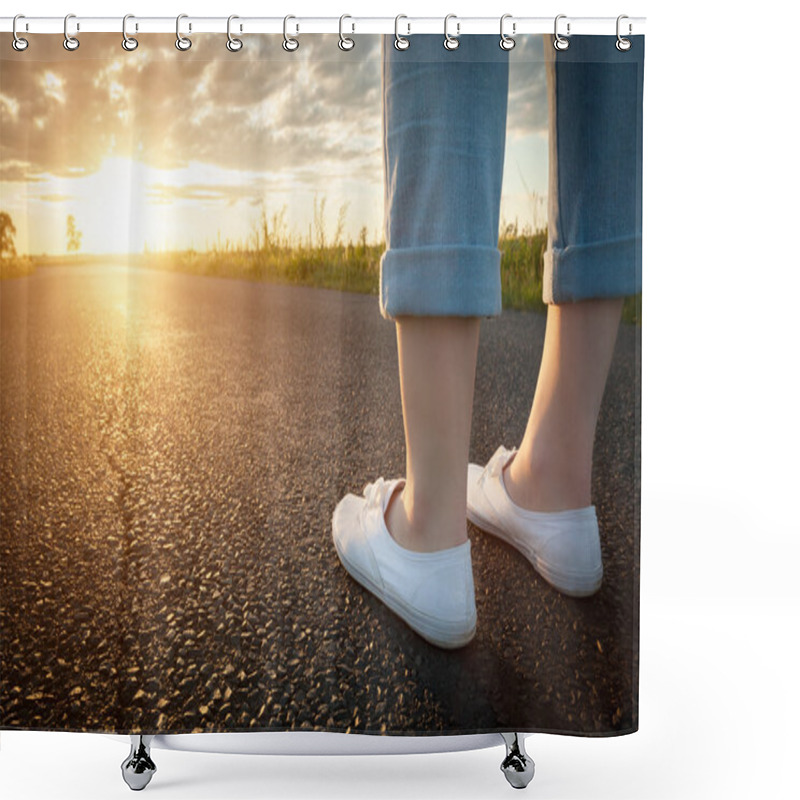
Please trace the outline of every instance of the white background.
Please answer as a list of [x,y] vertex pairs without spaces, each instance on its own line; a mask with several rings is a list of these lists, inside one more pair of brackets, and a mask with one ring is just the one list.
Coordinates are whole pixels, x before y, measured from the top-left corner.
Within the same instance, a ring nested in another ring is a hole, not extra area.
[[[800,623],[800,523],[796,504],[800,443],[798,372],[800,262],[794,237],[799,229],[795,54],[798,4],[775,3],[603,2],[536,3],[417,0],[394,3],[348,0],[345,6],[298,0],[285,4],[246,2],[83,2],[79,4],[28,0],[2,14],[113,16],[239,15],[360,16],[500,16],[503,12],[521,16],[646,16],[644,200],[644,256],[640,732],[613,740],[534,735],[527,740],[538,770],[527,796],[539,798],[797,798],[798,703],[796,645]],[[231,756],[153,751],[159,770],[146,792],[148,796],[168,798],[475,798],[508,797],[512,791],[498,770],[503,748],[445,755],[318,758]],[[130,796],[118,770],[128,746],[102,735],[3,732],[0,753],[0,794],[4,798],[102,798]],[[10,47],[10,34],[1,35],[0,47]]]

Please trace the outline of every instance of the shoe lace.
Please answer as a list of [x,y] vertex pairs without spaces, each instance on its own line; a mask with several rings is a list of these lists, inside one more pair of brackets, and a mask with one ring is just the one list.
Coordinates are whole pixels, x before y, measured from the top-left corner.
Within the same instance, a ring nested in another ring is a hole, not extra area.
[[517,448],[507,450],[502,444],[495,452],[486,465],[477,482],[482,486],[487,480],[500,476],[507,461],[516,452]]
[[381,505],[384,492],[387,482],[380,476],[375,482],[366,484],[363,494],[367,502],[365,512]]
[[363,530],[367,528],[367,516],[376,512],[382,516],[383,514],[382,504],[387,482],[380,476],[376,481],[366,484],[363,491],[366,502],[362,508],[359,515]]

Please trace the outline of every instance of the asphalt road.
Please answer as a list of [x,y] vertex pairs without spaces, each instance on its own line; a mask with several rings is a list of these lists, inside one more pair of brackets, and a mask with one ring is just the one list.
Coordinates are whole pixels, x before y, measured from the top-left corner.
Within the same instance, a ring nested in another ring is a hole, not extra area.
[[[380,317],[375,296],[113,267],[50,268],[0,284],[0,727],[128,733],[320,729],[336,731],[426,733],[495,731],[626,732],[637,726],[638,510],[639,329],[622,325],[598,427],[593,491],[603,538],[604,586],[591,600],[568,599],[547,585],[517,551],[471,527],[478,616],[477,638],[461,651],[443,651],[423,641],[349,577],[337,560],[329,529],[337,500],[377,477],[401,476],[405,456],[393,325]],[[500,443],[515,446],[524,430],[541,354],[545,318],[533,313],[508,312],[482,325],[471,450],[472,460],[484,463]]]

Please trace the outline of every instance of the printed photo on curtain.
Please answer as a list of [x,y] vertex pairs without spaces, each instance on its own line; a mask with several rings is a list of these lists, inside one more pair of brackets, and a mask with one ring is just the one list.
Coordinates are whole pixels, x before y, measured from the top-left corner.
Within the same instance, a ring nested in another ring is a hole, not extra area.
[[496,35],[463,35],[451,50],[440,35],[358,37],[348,50],[331,34],[301,34],[293,51],[275,34],[243,36],[243,47],[229,50],[225,34],[202,34],[181,52],[172,34],[149,34],[128,51],[117,34],[85,34],[72,52],[59,36],[30,35],[27,49],[0,51],[0,729],[154,734],[298,730],[418,736],[513,731],[609,736],[637,730],[638,669],[643,35],[621,50],[615,36],[572,36],[563,50],[551,36],[527,35],[505,50]]

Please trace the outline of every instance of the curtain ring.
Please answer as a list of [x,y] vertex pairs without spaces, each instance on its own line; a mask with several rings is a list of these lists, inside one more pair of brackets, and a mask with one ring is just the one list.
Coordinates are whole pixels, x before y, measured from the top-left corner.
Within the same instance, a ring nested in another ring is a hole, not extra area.
[[12,28],[13,38],[12,45],[15,50],[21,52],[27,49],[29,42],[25,39],[18,36],[16,28],[18,19],[25,18],[23,14],[16,14],[13,19]]
[[[564,18],[566,20],[567,16],[563,14],[556,15],[554,26],[554,37],[553,44],[555,49],[559,51],[563,51],[569,48],[570,43],[569,40],[559,35],[558,30],[558,20]],[[570,31],[570,23],[567,21],[567,34],[569,37]]]
[[189,14],[179,14],[176,20],[176,48],[182,51],[188,50],[192,44],[191,40],[180,33],[180,22],[182,18],[187,18]]
[[243,47],[243,43],[241,39],[232,37],[231,32],[231,20],[240,18],[236,15],[232,15],[228,17],[227,28],[227,38],[226,47],[231,52],[239,52]]
[[[283,33],[284,37],[283,48],[288,52],[292,52],[298,49],[299,45],[299,40],[288,36],[287,27],[288,20],[297,18],[291,15],[287,15],[284,19]],[[299,26],[297,26],[297,30],[299,33]]]
[[[500,40],[499,45],[501,49],[508,51],[514,48],[516,43],[514,39],[504,33],[504,21],[509,18],[513,18],[511,14],[505,14],[501,17],[500,24]],[[516,33],[516,27],[515,22],[512,22],[512,34]]]
[[[631,48],[632,44],[630,40],[621,36],[620,31],[620,24],[621,20],[628,19],[627,15],[620,15],[617,19],[616,30],[617,40],[615,45],[618,50],[622,52],[628,51]],[[631,34],[631,26],[629,22],[628,28],[629,28],[628,34]]]
[[131,37],[129,37],[126,32],[126,23],[129,18],[134,18],[134,14],[127,14],[123,17],[122,28],[123,39],[121,44],[122,48],[129,52],[135,50],[138,46],[138,39]]
[[[407,19],[406,15],[400,14],[395,19],[395,38],[394,47],[399,51],[404,51],[410,46],[410,42],[408,38],[400,36],[399,31],[399,19]],[[407,35],[410,35],[410,24],[407,22]]]
[[79,41],[77,38],[73,37],[68,34],[68,20],[77,16],[74,14],[66,14],[64,21],[64,40],[63,44],[64,48],[70,51],[76,50],[79,46]]
[[[456,18],[457,14],[449,14],[445,17],[444,26],[444,30],[445,38],[443,44],[446,49],[452,51],[457,49],[460,43],[458,38],[451,36],[448,31],[448,23],[451,18]],[[458,36],[460,31],[460,23],[457,21],[456,28],[456,36]]]
[[[346,51],[352,50],[355,44],[354,39],[343,36],[343,21],[346,19],[352,19],[351,15],[345,14],[340,17],[339,24],[339,40],[338,45],[341,50]],[[351,32],[355,32],[355,26],[353,22]]]

